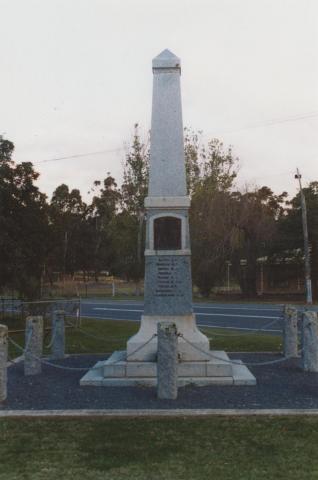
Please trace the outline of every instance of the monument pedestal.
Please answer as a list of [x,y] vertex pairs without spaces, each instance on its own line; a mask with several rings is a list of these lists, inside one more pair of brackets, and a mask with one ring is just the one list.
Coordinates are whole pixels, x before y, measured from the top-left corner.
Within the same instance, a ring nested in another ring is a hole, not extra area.
[[[122,387],[131,386],[136,386],[153,387],[157,386],[157,365],[156,361],[128,361],[126,351],[116,351],[107,360],[98,362],[80,381],[80,385],[85,386],[118,386]],[[178,366],[178,386],[181,387],[191,384],[197,386],[220,385],[256,385],[256,379],[251,373],[245,365],[236,360],[236,364],[229,363],[229,358],[224,351],[213,351],[209,353],[218,358],[198,361],[179,361]]]
[[[209,340],[196,326],[195,315],[156,316],[142,315],[139,332],[127,341],[127,351],[115,351],[107,360],[98,362],[80,381],[81,386],[134,386],[155,387],[157,383],[157,323],[162,322],[171,322],[175,324],[180,335],[178,339],[178,386],[181,387],[190,384],[198,386],[217,385],[256,385],[256,380],[247,367],[237,360],[235,364],[231,363],[227,354],[223,351],[210,351]],[[184,339],[189,339],[190,343]]]

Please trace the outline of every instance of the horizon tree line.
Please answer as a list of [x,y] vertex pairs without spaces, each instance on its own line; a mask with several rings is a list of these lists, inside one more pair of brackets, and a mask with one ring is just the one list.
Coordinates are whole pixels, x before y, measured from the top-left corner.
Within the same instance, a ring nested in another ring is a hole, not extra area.
[[[39,298],[44,278],[53,284],[56,270],[70,276],[81,270],[84,276],[93,271],[96,280],[102,271],[136,282],[138,295],[144,272],[144,199],[147,194],[149,167],[149,142],[143,143],[136,123],[132,137],[125,160],[122,186],[118,186],[114,177],[108,172],[105,178],[94,182],[90,191],[92,195],[90,202],[84,202],[79,189],[71,189],[65,184],[58,185],[50,199],[34,184],[39,176],[31,162],[15,163],[13,159],[14,144],[0,135],[0,292],[13,291],[23,298]],[[233,155],[232,147],[226,147],[216,138],[204,143],[201,132],[185,129],[184,143],[188,191],[191,198],[190,222],[193,280],[202,296],[208,296],[214,287],[225,282],[227,263],[231,263],[232,274],[246,297],[254,297],[257,292],[257,275],[258,261],[261,257],[267,262],[285,262],[287,258],[303,268],[303,243],[300,196],[298,192],[290,201],[286,192],[276,195],[267,185],[238,191],[235,184],[240,160]],[[318,181],[313,181],[303,189],[307,202],[313,293],[313,298],[318,300]],[[245,268],[241,267],[242,258],[245,262]]]

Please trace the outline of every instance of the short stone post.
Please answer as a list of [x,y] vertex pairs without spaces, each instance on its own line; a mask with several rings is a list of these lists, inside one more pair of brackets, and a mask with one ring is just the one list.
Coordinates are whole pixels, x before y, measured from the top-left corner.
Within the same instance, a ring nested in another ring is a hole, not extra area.
[[297,323],[298,319],[298,313],[296,308],[286,304],[284,311],[283,330],[283,353],[285,357],[298,357],[298,327]]
[[42,355],[43,349],[43,316],[30,316],[26,318],[25,343],[24,364],[24,375],[35,375],[41,373],[41,363],[39,359]]
[[53,311],[52,322],[52,358],[57,359],[63,359],[65,355],[65,312],[61,310]]
[[6,401],[7,395],[7,372],[8,350],[8,327],[5,325],[0,325],[0,402]]
[[303,370],[310,372],[318,372],[318,323],[317,312],[311,311],[305,311],[302,316],[302,329],[303,339],[302,362]]
[[158,342],[157,363],[157,390],[158,398],[163,399],[176,399],[178,391],[178,339],[176,326],[174,323],[166,322],[162,322],[157,325]]

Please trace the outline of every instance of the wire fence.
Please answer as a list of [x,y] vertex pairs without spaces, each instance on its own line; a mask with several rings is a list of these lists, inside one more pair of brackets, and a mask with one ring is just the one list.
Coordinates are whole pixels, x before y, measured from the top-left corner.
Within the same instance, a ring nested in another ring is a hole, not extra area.
[[17,326],[16,331],[21,331],[20,326],[24,323],[26,318],[31,315],[38,315],[43,317],[45,328],[50,329],[51,328],[50,321],[52,315],[55,310],[64,310],[67,321],[71,318],[76,320],[76,325],[81,325],[81,298],[67,299],[59,299],[30,301],[23,301],[17,298],[0,298],[0,315],[1,321],[6,323],[13,328]]

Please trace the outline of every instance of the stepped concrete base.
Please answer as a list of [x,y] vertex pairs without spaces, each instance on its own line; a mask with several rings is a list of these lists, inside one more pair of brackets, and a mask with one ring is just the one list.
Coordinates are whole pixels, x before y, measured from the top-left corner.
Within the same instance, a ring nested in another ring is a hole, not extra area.
[[[153,387],[157,385],[157,366],[156,362],[152,362],[126,361],[126,351],[115,351],[107,361],[100,361],[90,370],[85,375],[80,381],[80,385],[85,386],[148,386]],[[190,384],[198,386],[217,385],[256,385],[256,379],[244,364],[236,359],[237,364],[228,363],[229,358],[225,352],[221,351],[209,352],[219,358],[202,361],[195,361],[185,362],[181,361],[178,365],[178,386],[181,387]]]

